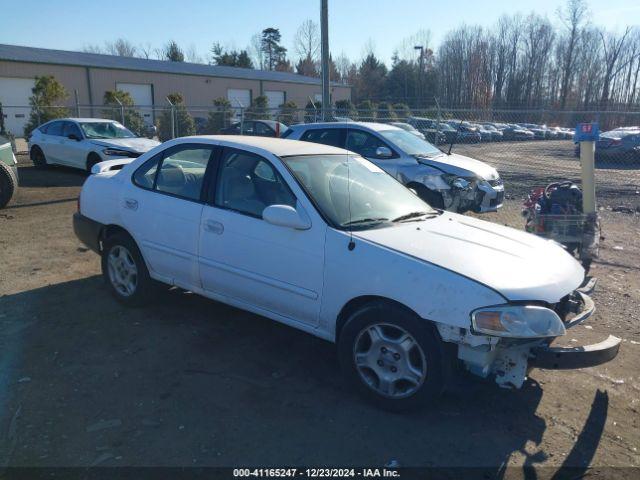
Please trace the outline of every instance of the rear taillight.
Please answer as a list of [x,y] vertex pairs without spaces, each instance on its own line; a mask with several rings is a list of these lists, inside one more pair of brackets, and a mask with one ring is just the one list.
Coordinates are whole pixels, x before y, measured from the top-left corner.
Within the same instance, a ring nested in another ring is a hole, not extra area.
[[610,145],[614,146],[621,145],[622,142],[621,139],[613,139],[610,144]]

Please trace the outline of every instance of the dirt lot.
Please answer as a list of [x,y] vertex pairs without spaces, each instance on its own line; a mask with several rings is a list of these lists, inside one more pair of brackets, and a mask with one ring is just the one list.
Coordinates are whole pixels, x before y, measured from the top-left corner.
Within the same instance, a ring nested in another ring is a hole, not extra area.
[[[129,310],[114,302],[102,285],[98,256],[83,248],[72,233],[71,218],[85,174],[65,169],[36,170],[24,155],[20,157],[21,190],[14,204],[0,214],[0,466],[113,466],[382,465],[393,459],[403,466],[482,466],[495,475],[505,465],[579,466],[638,466],[640,441],[640,215],[607,210],[620,205],[638,207],[638,170],[599,170],[604,236],[600,259],[592,268],[600,282],[594,296],[599,311],[587,326],[576,327],[562,340],[567,344],[600,339],[610,333],[625,339],[618,359],[604,366],[572,372],[533,371],[529,382],[520,391],[507,391],[478,381],[445,396],[435,408],[405,415],[388,414],[363,403],[339,376],[332,345],[257,316],[187,293],[169,291],[151,308]],[[522,228],[518,212],[522,196],[532,182],[546,183],[556,170],[578,176],[578,166],[571,154],[571,142],[544,142],[518,145],[518,155],[508,154],[506,145],[470,146],[460,149],[496,165],[507,181],[508,200],[503,212],[485,217]]]

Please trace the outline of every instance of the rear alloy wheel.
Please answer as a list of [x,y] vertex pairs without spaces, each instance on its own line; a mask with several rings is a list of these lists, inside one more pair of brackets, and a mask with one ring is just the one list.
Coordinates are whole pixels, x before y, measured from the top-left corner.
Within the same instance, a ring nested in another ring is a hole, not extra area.
[[45,156],[43,152],[40,147],[34,146],[30,152],[30,157],[33,163],[37,167],[46,167],[48,164]]
[[131,306],[143,306],[149,301],[153,292],[155,285],[149,274],[146,264],[135,242],[126,233],[118,233],[104,240],[104,248],[102,252],[102,267],[103,277],[115,298],[122,303]]
[[441,341],[428,321],[399,306],[381,301],[362,307],[350,316],[339,335],[338,347],[340,362],[345,373],[356,386],[361,394],[378,406],[387,410],[398,411],[419,407],[440,395],[444,387],[443,363],[444,351]]

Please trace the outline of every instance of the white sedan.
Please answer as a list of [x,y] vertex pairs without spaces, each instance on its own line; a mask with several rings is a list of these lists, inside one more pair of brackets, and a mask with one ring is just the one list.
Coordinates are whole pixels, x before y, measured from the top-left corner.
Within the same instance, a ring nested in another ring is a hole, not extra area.
[[173,285],[242,308],[337,343],[341,364],[360,391],[385,409],[410,408],[438,395],[458,366],[483,377],[493,375],[500,385],[520,387],[530,367],[575,368],[601,364],[615,357],[621,340],[612,337],[594,347],[557,349],[548,344],[591,315],[594,303],[580,289],[585,274],[581,266],[557,244],[514,229],[432,208],[376,165],[346,150],[315,143],[256,137],[214,136],[170,140],[117,170],[102,167],[84,183],[73,227],[80,240],[101,255],[103,275],[114,297],[127,305],[141,305],[153,298],[159,284]]
[[29,139],[29,150],[31,159],[36,166],[57,165],[79,168],[90,172],[93,166],[103,161],[127,158],[131,159],[136,158],[159,144],[158,141],[139,137],[119,123],[111,120],[88,118],[64,118],[50,121],[34,129]]

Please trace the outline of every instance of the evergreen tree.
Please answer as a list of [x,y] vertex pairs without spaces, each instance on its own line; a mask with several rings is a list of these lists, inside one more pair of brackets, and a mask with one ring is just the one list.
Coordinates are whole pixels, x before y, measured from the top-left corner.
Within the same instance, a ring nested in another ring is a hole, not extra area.
[[296,103],[291,100],[289,100],[280,106],[280,112],[278,118],[279,121],[287,125],[298,123],[297,115],[298,107]]
[[216,134],[231,123],[232,111],[231,104],[229,100],[223,97],[220,97],[213,100],[214,109],[209,112],[206,130],[206,134]]
[[33,129],[50,120],[57,118],[62,118],[70,116],[69,108],[58,106],[68,98],[68,94],[62,84],[56,80],[54,75],[35,77],[35,84],[32,90],[32,95],[29,99],[29,103],[31,107],[30,117],[24,129],[25,136],[29,135]]
[[252,102],[250,107],[247,109],[245,119],[268,119],[271,117],[271,113],[268,110],[268,100],[266,96],[262,95],[254,98]]
[[357,108],[359,115],[360,120],[365,121],[375,121],[376,117],[376,105],[370,100],[364,100],[357,105]]
[[171,116],[173,111],[174,115],[175,137],[195,135],[195,124],[193,119],[188,112],[184,104],[184,99],[181,93],[172,93],[167,96],[170,101],[174,106],[174,109],[169,108],[164,112],[160,118],[159,125],[159,137],[162,142],[172,138],[172,130],[171,132],[172,121]]
[[343,100],[339,100],[335,102],[335,115],[339,117],[345,117],[349,118],[353,120],[358,120],[358,113],[355,107],[351,101],[347,99]]
[[124,106],[124,126],[141,137],[144,131],[144,121],[141,115],[133,108],[134,102],[129,92],[117,90],[106,91],[103,98],[103,103],[105,107],[103,114],[105,118],[109,118],[122,123],[122,112],[121,107],[118,101]]

